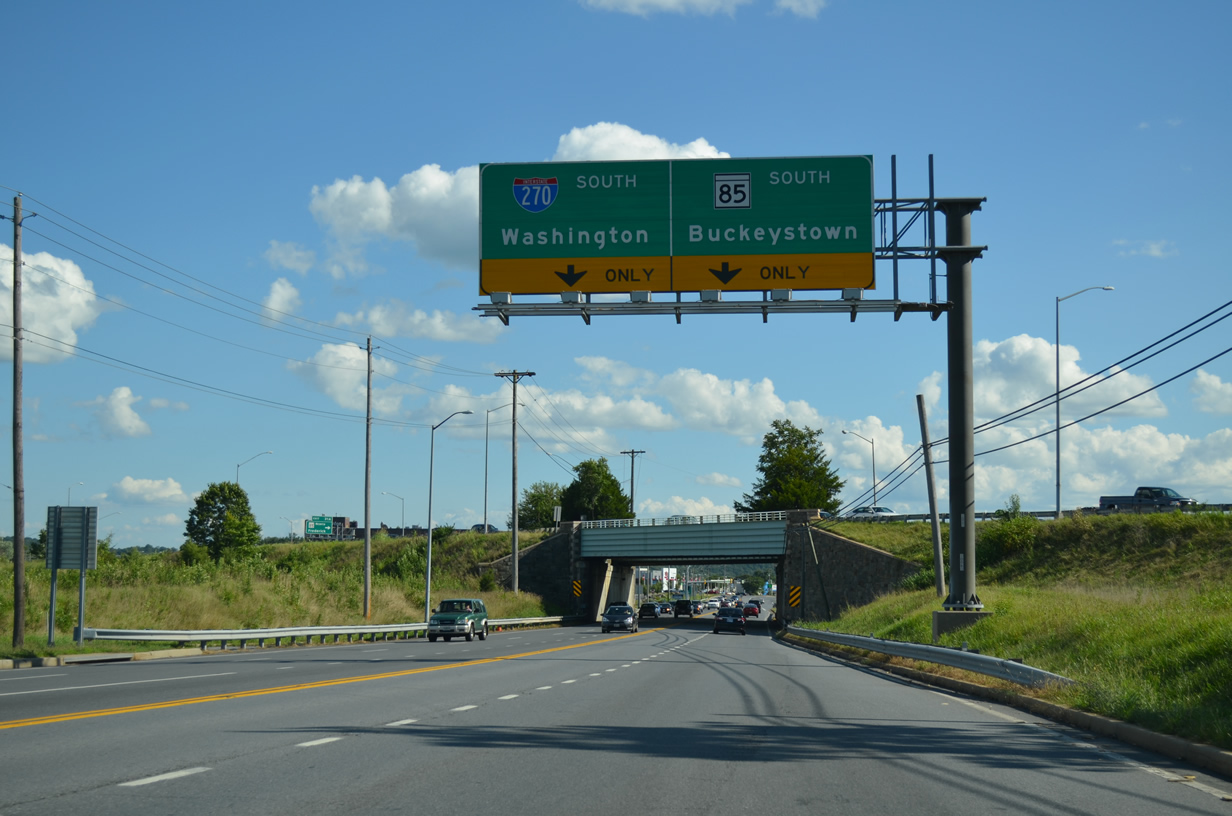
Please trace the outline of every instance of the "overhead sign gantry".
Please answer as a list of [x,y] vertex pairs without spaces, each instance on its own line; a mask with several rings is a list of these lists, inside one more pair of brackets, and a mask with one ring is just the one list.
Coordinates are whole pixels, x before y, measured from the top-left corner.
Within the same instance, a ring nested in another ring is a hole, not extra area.
[[480,294],[532,294],[732,291],[862,289],[874,289],[874,196],[872,156],[698,159],[648,161],[487,164],[480,167]]

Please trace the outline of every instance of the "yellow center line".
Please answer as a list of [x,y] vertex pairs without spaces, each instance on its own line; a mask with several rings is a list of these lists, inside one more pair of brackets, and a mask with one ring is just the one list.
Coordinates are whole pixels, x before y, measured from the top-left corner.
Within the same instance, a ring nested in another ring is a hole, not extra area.
[[609,643],[613,640],[636,636],[637,632],[619,637],[516,654],[441,665],[307,683],[241,691],[191,698],[80,712],[59,714],[19,720],[0,721],[0,730],[168,708],[211,702],[237,699],[305,690],[407,676],[436,671],[474,666],[536,656],[583,647]]

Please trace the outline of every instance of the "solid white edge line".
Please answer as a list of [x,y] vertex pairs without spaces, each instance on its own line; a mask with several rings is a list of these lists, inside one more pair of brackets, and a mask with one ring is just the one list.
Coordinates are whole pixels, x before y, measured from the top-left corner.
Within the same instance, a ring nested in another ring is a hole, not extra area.
[[295,747],[312,747],[326,744],[341,740],[343,737],[328,737],[297,744]]
[[126,786],[130,787],[141,786],[188,776],[211,770],[209,767],[196,767],[130,781],[118,784],[118,786]]
[[67,687],[0,693],[0,697],[52,692],[60,691],[77,690],[159,682],[189,679],[198,679],[233,675],[237,672],[224,672],[220,673],[141,680]]

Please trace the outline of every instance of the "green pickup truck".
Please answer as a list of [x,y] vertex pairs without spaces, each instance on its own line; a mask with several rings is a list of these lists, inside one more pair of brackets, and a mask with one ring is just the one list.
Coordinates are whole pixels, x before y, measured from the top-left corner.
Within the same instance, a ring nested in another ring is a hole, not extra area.
[[464,636],[467,641],[472,641],[476,635],[482,640],[486,639],[488,632],[488,613],[482,600],[470,598],[444,600],[433,612],[428,623],[428,640],[435,643],[439,635],[447,642],[454,636]]

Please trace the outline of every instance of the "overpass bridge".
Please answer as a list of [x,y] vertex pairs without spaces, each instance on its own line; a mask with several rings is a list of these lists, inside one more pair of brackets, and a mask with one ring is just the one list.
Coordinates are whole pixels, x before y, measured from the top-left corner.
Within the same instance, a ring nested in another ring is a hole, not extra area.
[[[638,567],[746,563],[775,565],[778,590],[776,604],[779,620],[827,620],[837,616],[843,608],[868,602],[898,586],[902,579],[920,569],[916,565],[817,528],[818,510],[699,516],[675,516],[665,519],[622,519],[563,523],[556,534],[519,552],[519,588],[541,595],[552,610],[565,614],[581,614],[594,621],[610,603],[633,602]],[[486,565],[505,586],[511,585],[511,557]]]

